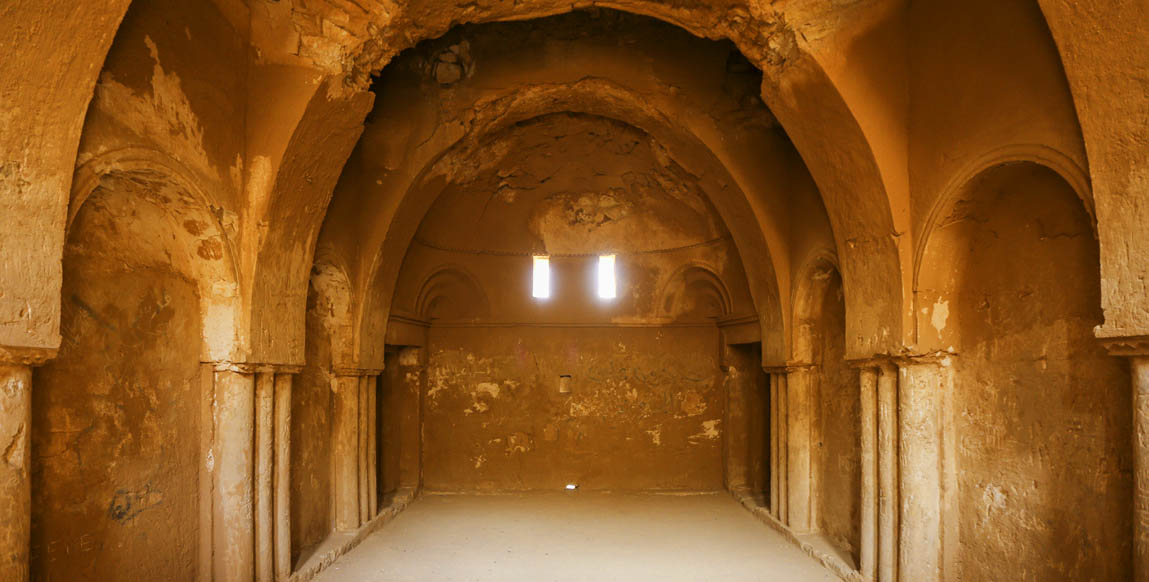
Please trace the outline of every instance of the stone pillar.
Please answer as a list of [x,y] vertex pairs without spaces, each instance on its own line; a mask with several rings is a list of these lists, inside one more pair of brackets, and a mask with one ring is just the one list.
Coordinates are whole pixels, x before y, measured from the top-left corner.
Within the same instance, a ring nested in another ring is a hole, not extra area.
[[216,582],[270,582],[290,576],[290,435],[291,375],[299,371],[299,366],[216,363],[214,367],[213,437],[206,462],[211,474],[210,514],[211,544],[211,575],[206,578]]
[[255,578],[257,582],[270,582],[274,579],[273,528],[274,523],[273,488],[274,436],[273,423],[275,380],[275,372],[259,372],[256,376],[255,413],[255,557]]
[[943,393],[948,387],[942,376],[949,360],[914,359],[904,362],[900,369],[898,392],[900,489],[900,539],[898,568],[901,581],[938,582],[941,578],[943,538],[943,451],[946,420],[943,414]]
[[769,415],[770,477],[770,507],[771,515],[777,520],[780,516],[780,503],[779,480],[780,465],[779,460],[779,410],[778,383],[775,374],[770,374],[769,379]]
[[371,431],[368,426],[370,416],[369,411],[369,376],[359,376],[358,407],[358,428],[357,432],[358,450],[358,483],[359,505],[359,522],[363,524],[368,522],[371,517],[370,510],[369,492],[370,474],[368,458],[369,454],[369,435]]
[[359,374],[337,374],[333,382],[334,396],[334,404],[332,462],[333,477],[332,488],[334,499],[334,526],[336,530],[347,531],[356,529],[360,524],[358,501],[359,465],[358,439],[359,397]]
[[367,378],[367,444],[368,498],[369,518],[374,518],[378,512],[378,429],[377,420],[378,376],[372,375]]
[[788,512],[787,523],[794,533],[808,533],[816,527],[814,494],[815,490],[812,442],[814,430],[813,376],[809,367],[793,367],[787,374],[787,450]]
[[287,580],[291,573],[290,476],[290,465],[291,449],[290,438],[293,377],[291,373],[281,373],[275,375],[274,414],[274,438],[275,442],[274,461],[274,516],[275,520],[274,535],[274,560],[275,578],[281,582]]
[[778,425],[777,430],[778,440],[779,518],[783,524],[789,524],[789,415],[789,392],[786,372],[774,373],[772,379],[776,382],[779,403],[778,416]]
[[30,504],[30,487],[29,440],[32,372],[30,366],[8,363],[0,363],[0,449],[4,454],[0,461],[0,579],[16,582],[27,582],[29,578]]
[[30,579],[29,556],[31,513],[30,465],[30,448],[32,369],[56,357],[56,349],[0,347],[0,581],[26,582]]
[[253,471],[254,453],[255,383],[254,374],[229,365],[216,367],[215,376],[215,437],[213,461],[214,473],[213,504],[213,544],[214,551],[213,582],[251,582],[255,573],[254,519],[253,510],[254,494]]
[[1102,342],[1111,355],[1129,358],[1132,386],[1132,412],[1133,418],[1132,453],[1134,474],[1133,507],[1133,581],[1138,582],[1149,582],[1149,336],[1102,338]]
[[1149,350],[1148,353],[1131,358],[1133,393],[1134,434],[1133,438],[1134,456],[1134,579],[1138,582],[1149,582]]
[[860,572],[865,582],[874,582],[877,578],[877,550],[878,538],[877,527],[878,513],[877,490],[877,369],[870,367],[859,369],[860,405],[860,454],[861,472],[860,529]]
[[888,362],[877,368],[877,487],[878,495],[877,542],[877,574],[879,582],[897,582],[898,515],[898,462],[897,458],[898,444],[897,432],[898,428],[897,368]]
[[333,426],[333,484],[335,512],[335,530],[346,531],[355,529],[375,516],[371,504],[377,504],[377,497],[372,492],[377,480],[371,476],[378,471],[374,453],[374,429],[375,415],[372,411],[375,401],[376,377],[381,371],[372,369],[347,368],[337,371],[333,387],[335,391],[335,416]]

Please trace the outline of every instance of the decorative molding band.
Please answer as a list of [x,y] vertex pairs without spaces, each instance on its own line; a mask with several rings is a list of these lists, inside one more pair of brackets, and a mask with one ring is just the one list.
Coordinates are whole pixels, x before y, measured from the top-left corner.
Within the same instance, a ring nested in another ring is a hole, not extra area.
[[356,377],[363,376],[374,376],[382,374],[384,368],[368,368],[346,367],[335,367],[331,369],[335,376],[340,376],[345,377],[352,376]]
[[763,371],[767,373],[776,374],[787,374],[793,372],[800,372],[810,370],[819,366],[812,363],[800,363],[794,362],[779,366],[763,366]]
[[726,327],[745,324],[758,324],[760,320],[758,314],[748,314],[750,315],[722,317],[717,320],[718,327]]
[[1141,336],[1109,337],[1098,338],[1105,349],[1113,356],[1130,357],[1149,356],[1149,335],[1139,335]]
[[247,374],[260,373],[297,374],[303,369],[302,365],[271,364],[261,363],[233,362],[222,361],[218,362],[203,362],[212,366],[214,371],[220,372],[227,371]]
[[23,347],[0,346],[0,365],[17,365],[33,367],[42,365],[55,358],[58,352],[58,348],[45,348]]
[[516,327],[531,328],[644,328],[717,328],[716,321],[698,322],[629,322],[579,323],[575,322],[567,323],[551,323],[511,322],[504,323],[488,322],[460,322],[440,323],[432,321],[429,327],[435,329],[470,328],[512,328]]
[[406,324],[422,327],[431,327],[431,321],[421,319],[414,317],[401,314],[392,313],[389,317],[389,323],[393,322],[397,323]]
[[934,364],[939,365],[948,365],[951,359],[959,354],[948,350],[916,354],[912,353],[883,355],[877,354],[870,357],[845,360],[848,366],[856,368],[880,367],[890,365],[902,367],[912,365]]

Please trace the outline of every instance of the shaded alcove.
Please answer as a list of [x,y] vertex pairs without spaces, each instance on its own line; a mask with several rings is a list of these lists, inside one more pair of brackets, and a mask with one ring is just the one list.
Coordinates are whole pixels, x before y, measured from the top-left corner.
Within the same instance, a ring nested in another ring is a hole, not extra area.
[[761,368],[761,342],[725,345],[723,355],[723,367],[725,375],[727,437],[725,443],[725,487],[734,494],[749,496],[758,506],[768,507],[771,499],[772,474],[771,470],[774,465],[771,458],[772,449],[771,396],[768,376]]
[[[163,165],[121,163],[121,171],[91,176],[75,199],[64,258],[63,342],[58,358],[37,372],[38,389],[33,393],[33,510],[32,574],[35,579],[97,579],[109,572],[131,579],[195,579],[205,534],[194,526],[211,504],[203,497],[202,436],[211,432],[210,368],[199,363],[214,349],[230,347],[227,305],[234,273],[227,242],[212,216],[182,178]],[[172,523],[193,524],[189,527],[169,527]]]
[[1132,436],[1127,406],[1130,398],[1128,374],[1120,362],[1107,356],[1091,335],[1101,321],[1097,242],[1089,219],[1075,191],[1054,170],[1029,162],[999,165],[983,171],[954,194],[927,244],[919,277],[918,331],[924,346],[952,352],[952,399],[957,471],[953,521],[957,538],[951,558],[961,579],[1120,580],[1130,576],[1131,461],[1126,444]]
[[845,362],[845,305],[842,282],[833,254],[824,250],[810,258],[800,273],[795,300],[793,359],[794,370],[789,374],[791,475],[790,522],[792,527],[816,533],[857,564],[860,546],[861,454],[861,420],[857,373]]

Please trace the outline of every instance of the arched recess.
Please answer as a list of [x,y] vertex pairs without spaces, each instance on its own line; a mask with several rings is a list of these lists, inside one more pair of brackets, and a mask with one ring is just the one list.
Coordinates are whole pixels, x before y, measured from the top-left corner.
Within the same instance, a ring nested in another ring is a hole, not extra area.
[[[279,133],[281,120],[273,115],[260,115],[255,121],[264,131],[257,145],[249,144],[249,219],[244,221],[246,253],[249,258],[250,313],[245,325],[246,337],[250,337],[250,360],[261,363],[281,363],[297,365],[304,363],[308,281],[315,282],[311,272],[319,233],[333,190],[345,163],[363,129],[362,123],[373,102],[373,95],[366,93],[338,97],[331,86],[338,81],[329,77],[315,83],[305,71],[306,80],[291,78],[291,93],[308,95],[301,111],[290,111],[299,120],[291,126],[292,135],[273,138],[266,133]],[[264,97],[273,102],[281,96],[272,94]]]
[[[961,203],[964,190],[975,177],[994,167],[1011,164],[1030,163],[1044,166],[1057,173],[1071,188],[1080,201],[1089,218],[1096,237],[1097,223],[1092,192],[1087,173],[1071,157],[1056,149],[1039,144],[1009,144],[989,151],[977,157],[949,179],[926,216],[922,232],[927,234],[935,231],[954,209],[955,205]],[[920,280],[924,255],[929,237],[924,235],[917,242],[914,254],[913,286],[916,296]],[[915,325],[915,341],[920,330]],[[920,304],[915,301],[914,307],[921,308]]]
[[789,457],[790,517],[792,527],[816,532],[858,564],[861,541],[860,504],[861,497],[860,401],[856,378],[846,362],[846,315],[842,281],[836,256],[827,248],[811,254],[803,264],[796,281],[792,370],[788,376],[789,407]]
[[0,288],[6,290],[0,300],[0,345],[54,349],[60,342],[61,259],[65,242],[64,222],[78,145],[94,87],[107,54],[130,0],[78,4],[69,0],[30,0],[5,3],[0,49],[7,56],[0,61],[0,91],[5,109],[0,115],[0,248],[6,249],[6,260],[0,270]]
[[952,352],[952,401],[956,446],[955,554],[946,558],[961,579],[1034,577],[1045,580],[1130,578],[1131,483],[1128,444],[1132,431],[1126,409],[1130,398],[1128,373],[1093,340],[1092,329],[1101,321],[1097,241],[1076,187],[1054,167],[1025,161],[997,164],[980,171],[955,191],[926,239],[918,279],[919,350]]
[[[755,6],[667,5],[641,1],[609,3],[603,6],[659,19],[706,38],[730,38],[765,74],[761,95],[793,140],[822,192],[833,226],[848,290],[850,352],[854,358],[889,351],[901,344],[907,310],[903,309],[903,266],[909,262],[910,252],[896,242],[902,230],[895,229],[884,181],[865,135],[847,103],[800,34],[790,25],[781,9]],[[547,2],[529,4],[469,5],[451,8],[397,4],[384,14],[369,9],[351,14],[333,7],[317,8],[348,15],[345,39],[328,39],[346,47],[350,88],[366,89],[371,75],[381,70],[394,56],[424,39],[439,36],[455,24],[530,19],[572,11],[570,3]],[[782,343],[776,348],[765,342],[764,359],[785,353]],[[368,272],[359,277],[365,294],[374,275]],[[378,309],[366,309],[367,317],[379,316]],[[380,359],[381,355],[363,353],[363,359]],[[380,319],[373,326],[385,324],[385,308]],[[763,321],[764,332],[774,324]]]
[[415,307],[417,316],[424,321],[441,320],[453,321],[481,319],[489,316],[490,306],[486,294],[477,279],[464,267],[456,265],[444,265],[429,275],[420,287]]
[[337,377],[340,370],[355,366],[352,348],[352,288],[344,263],[326,248],[320,247],[316,252],[316,263],[312,269],[307,299],[305,356],[307,361],[293,387],[291,438],[293,443],[291,461],[293,467],[315,467],[313,471],[293,473],[291,481],[291,554],[296,557],[301,550],[321,540],[331,532],[335,518],[332,510],[336,484],[333,480],[332,459],[336,455],[334,437],[336,394],[340,388]]
[[1145,21],[1149,16],[1149,7],[1143,2],[1104,0],[1082,5],[1051,0],[1038,0],[1045,22],[1056,45],[1072,97],[1088,158],[1088,171],[1096,206],[1102,280],[1102,304],[1105,320],[1096,333],[1099,337],[1125,337],[1149,334],[1149,290],[1144,283],[1149,237],[1143,236],[1144,225],[1149,223],[1149,189],[1145,187],[1149,166],[1143,148],[1129,145],[1149,143],[1149,124],[1143,123],[1149,113],[1142,76],[1127,74],[1131,70],[1145,70],[1149,65],[1149,47],[1143,42]]
[[655,304],[658,309],[658,316],[669,321],[681,319],[693,319],[716,320],[732,314],[734,307],[727,287],[712,267],[694,261],[683,266],[669,276],[663,284]]
[[782,334],[785,320],[782,314],[778,277],[773,262],[779,259],[771,251],[740,184],[714,156],[713,152],[690,135],[685,135],[659,111],[652,111],[640,96],[620,86],[602,79],[585,79],[570,86],[562,84],[536,86],[491,99],[477,109],[469,133],[443,144],[442,149],[424,159],[425,164],[411,182],[389,221],[391,228],[364,247],[379,249],[377,253],[363,257],[369,262],[364,273],[364,303],[361,308],[359,340],[360,358],[369,362],[381,357],[378,346],[364,340],[380,337],[388,316],[390,299],[403,255],[421,219],[446,183],[443,160],[464,160],[475,153],[489,136],[522,122],[556,111],[577,112],[626,122],[652,136],[674,161],[692,158],[706,160],[704,167],[684,166],[692,175],[696,176],[729,229],[747,272],[752,298],[762,324],[764,343],[771,350],[780,351],[786,343]]
[[[231,244],[208,206],[195,178],[177,162],[150,150],[118,150],[97,157],[77,171],[64,258],[63,343],[58,357],[37,372],[37,389],[33,395],[33,577],[47,579],[96,579],[111,571],[130,578],[195,579],[204,538],[196,527],[172,528],[171,523],[196,524],[205,510],[200,487],[203,474],[201,436],[211,425],[210,400],[202,387],[213,380],[211,369],[200,363],[232,353],[238,294]],[[66,553],[56,548],[64,540],[92,540],[84,551],[73,545]],[[140,528],[153,533],[139,537]]]

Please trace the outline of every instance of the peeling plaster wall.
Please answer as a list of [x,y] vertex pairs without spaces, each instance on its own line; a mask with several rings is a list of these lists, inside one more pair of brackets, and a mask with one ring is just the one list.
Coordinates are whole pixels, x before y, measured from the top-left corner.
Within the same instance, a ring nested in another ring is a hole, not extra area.
[[201,189],[213,197],[212,203],[230,211],[232,227],[237,227],[243,167],[243,119],[245,108],[246,69],[247,51],[244,40],[211,5],[154,0],[135,3],[126,15],[100,77],[85,126],[77,167],[111,150],[128,146],[158,149],[194,173]]
[[1091,336],[1091,329],[1100,322],[1097,243],[1076,194],[1053,171],[1030,163],[998,167],[976,178],[930,242],[919,322],[942,346],[954,348],[954,409],[957,437],[959,547],[957,561],[961,579],[1122,580],[1131,577],[1132,485],[1129,375],[1121,362],[1107,356]]
[[[424,435],[425,487],[430,490],[559,490],[569,482],[591,490],[719,490],[722,486],[721,434],[724,412],[717,358],[718,330],[702,328],[635,329],[605,327],[597,329],[524,327],[497,331],[481,328],[431,330],[428,362]],[[571,375],[571,393],[559,394],[559,374]]]
[[33,580],[128,579],[190,579],[195,578],[199,536],[198,478],[200,470],[200,300],[196,282],[172,262],[187,250],[172,244],[171,225],[161,208],[123,189],[94,195],[76,220],[66,248],[64,265],[63,344],[58,358],[36,373],[33,395],[32,467],[33,517],[31,570]]
[[[719,318],[754,314],[739,256],[723,223],[695,178],[664,156],[657,141],[633,127],[600,117],[557,114],[515,126],[483,143],[483,157],[442,159],[453,179],[427,213],[401,268],[394,313],[430,322],[423,389],[423,466],[425,487],[432,490],[513,490],[558,489],[571,482],[590,489],[637,490],[715,490],[723,487],[724,377],[719,367]],[[595,296],[596,253],[617,253],[618,297],[607,302]],[[531,299],[531,252],[552,253],[550,298]],[[570,393],[559,393],[561,375],[570,375]]]

